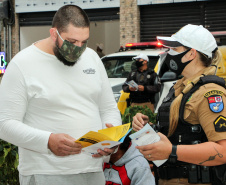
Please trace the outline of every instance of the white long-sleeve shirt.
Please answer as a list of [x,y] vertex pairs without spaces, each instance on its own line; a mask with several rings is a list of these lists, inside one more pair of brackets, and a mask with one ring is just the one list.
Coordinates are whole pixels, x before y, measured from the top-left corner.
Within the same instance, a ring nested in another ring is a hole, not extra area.
[[22,175],[43,174],[73,174],[100,171],[102,170],[102,158],[93,158],[82,153],[80,154],[63,157],[56,156],[48,150],[48,140],[51,133],[65,133],[77,139],[89,131],[95,131],[105,128],[105,123],[111,123],[116,126],[121,124],[121,118],[103,65],[97,54],[92,49],[87,48],[78,61],[73,67],[66,66],[53,55],[43,52],[34,45],[32,45],[17,54],[10,63],[2,80],[0,87],[0,138],[13,144],[19,146],[19,171]]

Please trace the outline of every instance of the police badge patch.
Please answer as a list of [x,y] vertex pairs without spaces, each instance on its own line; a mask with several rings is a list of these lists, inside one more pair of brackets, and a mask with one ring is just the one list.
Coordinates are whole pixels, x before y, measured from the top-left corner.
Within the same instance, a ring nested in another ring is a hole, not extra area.
[[221,115],[221,116],[218,117],[214,122],[215,131],[218,132],[225,132],[226,130],[226,117],[225,117]]
[[223,92],[218,90],[214,90],[210,91],[206,93],[205,93],[204,97],[206,97],[208,99],[209,107],[212,112],[217,113],[221,112],[224,108],[224,105],[222,99]]

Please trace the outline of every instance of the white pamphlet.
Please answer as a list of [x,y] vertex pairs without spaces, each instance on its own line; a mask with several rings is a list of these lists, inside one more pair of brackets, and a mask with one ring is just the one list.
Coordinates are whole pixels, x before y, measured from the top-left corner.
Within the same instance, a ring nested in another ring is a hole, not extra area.
[[133,80],[132,80],[128,82],[125,82],[126,84],[137,89],[135,90],[138,90],[138,84]]
[[118,141],[114,141],[106,140],[101,142],[100,142],[93,145],[91,145],[82,149],[82,153],[83,152],[90,155],[97,154],[97,150],[99,149],[104,150],[104,148],[111,148],[120,144],[122,143]]
[[[139,146],[141,146],[151,144],[159,141],[160,139],[160,137],[153,129],[149,124],[146,124],[142,129],[133,134],[132,134],[129,136],[132,140],[134,142]],[[168,160],[166,159],[162,160],[156,160],[152,162],[158,167],[160,166]]]

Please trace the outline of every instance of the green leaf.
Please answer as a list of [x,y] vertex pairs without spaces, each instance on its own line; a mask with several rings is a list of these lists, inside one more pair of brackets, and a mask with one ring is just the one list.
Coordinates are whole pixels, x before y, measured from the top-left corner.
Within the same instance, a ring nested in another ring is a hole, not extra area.
[[18,168],[17,167],[19,164],[19,157],[17,153],[16,156],[16,160],[14,162],[14,168]]
[[11,150],[11,148],[4,148],[4,155],[5,159],[6,157]]

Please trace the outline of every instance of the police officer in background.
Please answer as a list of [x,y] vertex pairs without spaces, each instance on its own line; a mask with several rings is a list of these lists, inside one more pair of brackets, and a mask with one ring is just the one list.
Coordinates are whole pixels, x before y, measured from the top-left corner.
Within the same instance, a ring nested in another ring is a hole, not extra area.
[[[217,66],[221,58],[221,54],[217,49],[216,41],[210,32],[202,26],[192,25],[187,25],[170,37],[157,37],[162,44],[169,48],[162,65],[166,64],[170,70],[175,72],[178,75],[182,74],[184,77],[176,82],[176,84],[170,89],[169,93],[158,110],[158,128],[160,141],[155,143],[137,147],[144,156],[150,161],[168,159],[162,166],[158,167],[156,175],[159,175],[159,185],[170,185],[199,184],[226,185],[226,179],[226,110],[224,106],[226,99],[225,81],[221,78],[215,76]],[[139,113],[133,119],[133,129],[136,131],[140,130],[148,121],[148,117]]]
[[[124,92],[130,93],[130,100],[131,106],[137,105],[141,106],[145,106],[146,104],[154,113],[155,93],[159,92],[161,87],[160,82],[157,75],[154,71],[154,70],[148,67],[149,58],[145,55],[144,54],[140,54],[133,58],[133,61],[134,59],[136,65],[136,69],[130,72],[130,73],[126,81],[123,85],[122,88]],[[127,84],[127,83],[132,80],[138,84],[138,88],[133,87]]]

